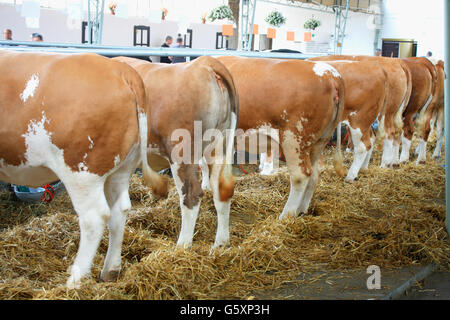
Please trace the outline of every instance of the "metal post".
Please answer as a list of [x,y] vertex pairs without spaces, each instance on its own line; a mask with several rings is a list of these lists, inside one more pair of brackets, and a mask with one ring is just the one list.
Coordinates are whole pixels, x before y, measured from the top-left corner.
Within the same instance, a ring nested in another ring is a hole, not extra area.
[[103,23],[104,17],[104,10],[105,0],[102,0],[100,16],[99,21],[99,28],[98,35],[97,44],[101,44],[102,42]]
[[92,30],[93,24],[92,26],[91,11],[91,0],[88,0],[88,19],[87,23],[88,31],[87,29],[88,35],[88,43],[91,44],[92,44]]
[[242,50],[242,39],[243,31],[242,33],[243,27],[242,29],[243,21],[243,1],[241,0],[239,3],[239,15],[238,34],[238,43],[237,50]]
[[445,55],[445,72],[447,76],[445,82],[445,140],[445,148],[446,156],[445,154],[446,196],[446,224],[447,232],[450,233],[450,151],[449,153],[450,147],[450,77],[450,39],[449,35],[450,29],[450,4],[448,0],[444,0],[444,8],[445,16],[444,21]]
[[253,38],[253,31],[255,16],[256,6],[257,0],[253,0],[252,16],[251,21],[249,35],[249,41],[247,47],[247,51],[251,51],[252,44]]
[[334,44],[334,54],[341,54],[342,52],[342,48],[345,35],[346,24],[348,16],[349,6],[349,0],[346,0],[345,13],[345,14],[342,13],[343,9],[343,7],[339,5],[334,6],[333,9],[335,13],[335,23]]

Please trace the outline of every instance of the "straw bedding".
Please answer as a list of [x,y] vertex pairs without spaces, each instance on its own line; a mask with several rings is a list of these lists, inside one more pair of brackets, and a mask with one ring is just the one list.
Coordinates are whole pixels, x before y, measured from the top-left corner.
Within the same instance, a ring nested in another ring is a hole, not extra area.
[[[67,276],[66,271],[76,255],[79,238],[78,222],[67,194],[62,195],[49,204],[29,205],[14,201],[8,193],[0,194],[0,299],[246,299],[291,282],[306,285],[315,279],[299,280],[299,273],[318,271],[364,269],[373,264],[378,265],[383,269],[435,262],[445,268],[450,268],[450,243],[445,231],[444,170],[429,158],[427,165],[419,166],[411,163],[396,170],[379,169],[380,153],[377,149],[369,171],[361,174],[359,181],[349,185],[336,175],[331,165],[333,149],[325,152],[325,167],[308,213],[300,217],[281,222],[277,219],[288,197],[289,179],[285,167],[280,168],[276,175],[265,178],[254,173],[237,178],[230,219],[231,246],[211,251],[216,229],[216,216],[211,193],[206,192],[202,201],[192,249],[179,249],[175,246],[181,223],[179,203],[173,184],[168,199],[155,200],[137,176],[133,176],[130,190],[133,208],[129,215],[124,238],[122,271],[116,283],[102,283],[97,280],[107,250],[107,230],[94,261],[91,279],[87,279],[79,290],[68,291],[64,286]],[[352,156],[346,153],[345,162],[348,169]],[[255,171],[254,166],[247,166],[248,170]]]

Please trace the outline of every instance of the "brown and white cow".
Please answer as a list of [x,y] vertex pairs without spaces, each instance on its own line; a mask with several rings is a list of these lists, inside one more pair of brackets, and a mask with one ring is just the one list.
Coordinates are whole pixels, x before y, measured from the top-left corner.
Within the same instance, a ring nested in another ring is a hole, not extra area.
[[70,276],[67,282],[68,287],[77,287],[82,277],[88,275],[106,224],[109,229],[109,245],[101,276],[102,280],[111,280],[117,276],[121,262],[121,248],[127,209],[131,207],[128,191],[129,178],[141,161],[146,182],[157,187],[159,194],[164,194],[167,187],[161,177],[148,167],[146,150],[148,129],[146,118],[145,89],[140,76],[128,66],[94,54],[82,54],[70,55],[9,52],[5,50],[0,50],[0,139],[0,180],[34,187],[53,182],[59,179],[63,182],[79,217],[80,233],[79,249],[74,262],[70,269]]
[[247,58],[237,57],[221,57],[217,58],[230,70],[238,89],[240,111],[239,115],[237,141],[244,135],[250,135],[260,129],[268,135],[270,139],[279,144],[285,157],[290,177],[290,193],[286,204],[279,218],[281,219],[307,212],[319,176],[319,158],[324,148],[337,125],[343,111],[345,91],[343,80],[335,68],[325,63],[317,62],[294,60]]
[[375,142],[375,137],[371,125],[375,120],[380,119],[387,102],[388,95],[387,76],[386,72],[382,69],[377,61],[354,61],[348,60],[340,61],[338,60],[326,62],[338,70],[345,82],[346,92],[344,111],[340,120],[349,127],[354,151],[354,157],[353,162],[347,174],[346,181],[351,182],[357,178],[359,171],[368,169],[369,164]]
[[[433,99],[433,95],[435,91],[437,78],[435,66],[426,58],[421,58],[416,57],[412,58],[402,59],[406,64],[411,72],[412,82],[412,90],[410,100],[403,113],[403,124],[401,140],[402,144],[402,149],[400,157],[400,163],[409,162],[411,142],[414,131],[414,117],[418,112],[422,115],[426,112],[427,108],[432,108],[437,99]],[[418,157],[417,162],[420,163],[424,160]]]
[[400,59],[381,57],[363,56],[333,55],[329,56],[317,57],[310,60],[317,61],[348,60],[363,61],[377,61],[385,71],[388,78],[388,90],[389,94],[385,109],[381,119],[379,128],[380,133],[386,134],[383,149],[381,167],[390,167],[399,165],[400,140],[403,122],[402,115],[405,108],[408,104],[411,93],[412,87],[411,75],[409,69],[405,63]]
[[418,120],[419,124],[418,126],[419,144],[417,148],[418,159],[416,160],[420,163],[424,163],[426,160],[426,146],[430,131],[436,124],[436,139],[437,137],[436,147],[433,153],[433,158],[438,159],[441,155],[441,148],[444,135],[444,95],[445,89],[444,84],[446,77],[444,69],[444,62],[441,60],[437,61],[432,61],[435,67],[436,73],[436,84],[432,102],[427,110],[421,114]]
[[[182,225],[177,245],[186,247],[191,246],[202,195],[202,189],[199,181],[198,170],[199,162],[204,156],[211,169],[210,180],[218,221],[216,237],[214,247],[226,245],[229,241],[229,216],[231,199],[234,188],[234,181],[231,170],[234,139],[238,113],[238,104],[237,95],[233,80],[227,69],[215,59],[210,57],[201,57],[191,62],[176,64],[155,64],[131,58],[119,57],[114,59],[130,64],[141,76],[144,82],[151,111],[148,117],[149,125],[151,127],[149,157],[152,166],[159,170],[170,166],[180,201],[182,216]],[[223,155],[221,145],[226,140],[226,155]],[[213,145],[207,143],[214,137]],[[177,157],[181,151],[183,159]],[[179,142],[182,135],[183,141]]]

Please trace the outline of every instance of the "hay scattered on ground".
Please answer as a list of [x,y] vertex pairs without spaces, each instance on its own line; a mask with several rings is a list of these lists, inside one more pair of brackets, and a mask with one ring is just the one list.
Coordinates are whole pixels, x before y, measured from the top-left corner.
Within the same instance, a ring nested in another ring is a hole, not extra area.
[[[245,299],[265,290],[273,289],[290,282],[307,284],[307,280],[299,280],[300,273],[322,270],[349,270],[360,269],[376,263],[383,269],[435,262],[446,268],[450,268],[450,244],[445,229],[444,170],[429,159],[426,166],[416,166],[413,162],[396,170],[378,168],[380,152],[374,151],[375,161],[368,172],[360,174],[360,180],[350,185],[337,177],[331,165],[331,150],[326,150],[326,165],[308,213],[298,218],[281,222],[277,219],[288,197],[289,179],[285,168],[281,168],[275,176],[263,177],[254,173],[237,178],[231,213],[231,246],[211,251],[216,229],[216,216],[211,193],[206,192],[203,198],[192,249],[179,249],[175,246],[181,222],[178,198],[172,185],[168,200],[155,200],[137,176],[132,178],[131,194],[133,209],[128,218],[123,246],[123,266],[118,281],[113,283],[101,283],[97,281],[107,249],[107,231],[95,259],[92,274],[94,278],[86,280],[79,290],[68,291],[64,286],[67,276],[66,271],[76,255],[79,238],[78,222],[67,194],[62,195],[50,204],[29,205],[13,201],[7,193],[0,194],[0,299]],[[346,166],[350,166],[351,154],[345,154]]]

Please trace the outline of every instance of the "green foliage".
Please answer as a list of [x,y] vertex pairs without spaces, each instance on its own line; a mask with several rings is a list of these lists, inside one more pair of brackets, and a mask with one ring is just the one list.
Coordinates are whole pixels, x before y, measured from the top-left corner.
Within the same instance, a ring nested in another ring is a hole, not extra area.
[[320,21],[313,18],[309,18],[304,24],[304,29],[314,30],[315,29],[321,25],[321,23]]
[[226,5],[222,5],[212,10],[208,18],[211,22],[217,20],[227,19],[230,20],[234,20],[233,15],[233,13],[230,7]]
[[265,19],[266,22],[275,27],[279,27],[286,23],[286,18],[280,12],[275,10],[268,14],[268,15]]

